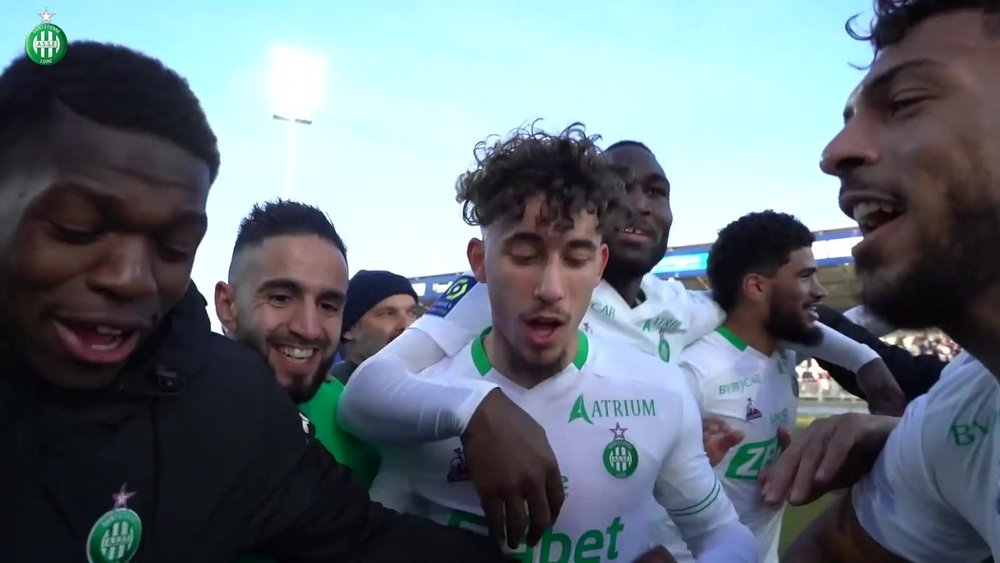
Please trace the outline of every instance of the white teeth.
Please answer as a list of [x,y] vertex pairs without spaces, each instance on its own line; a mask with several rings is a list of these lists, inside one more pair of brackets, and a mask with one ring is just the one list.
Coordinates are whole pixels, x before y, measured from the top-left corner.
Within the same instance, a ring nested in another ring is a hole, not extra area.
[[622,232],[630,234],[643,234],[643,231],[633,228],[629,227],[631,228],[626,228],[622,230]]
[[96,326],[96,332],[100,334],[118,336],[124,332],[120,329],[106,326]]
[[315,349],[307,349],[283,346],[279,348],[282,354],[294,359],[305,360],[310,358],[315,353]]
[[120,346],[122,342],[122,338],[114,338],[112,342],[105,344],[90,344],[89,347],[94,350],[101,351],[109,351],[114,349]]
[[902,209],[892,204],[886,202],[866,201],[855,204],[852,213],[854,220],[864,229],[869,229],[879,226],[882,222],[875,220],[875,212],[882,212],[895,216],[902,213]]

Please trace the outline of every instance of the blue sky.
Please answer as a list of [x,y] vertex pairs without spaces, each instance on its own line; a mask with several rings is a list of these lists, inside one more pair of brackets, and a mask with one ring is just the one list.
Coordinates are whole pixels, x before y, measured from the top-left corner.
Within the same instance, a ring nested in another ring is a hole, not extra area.
[[3,1],[0,5],[0,58],[5,62],[23,51],[24,38],[46,7],[69,38],[118,42],[154,55],[188,78],[220,140],[222,169],[209,201],[210,227],[192,276],[204,291],[225,275],[239,220],[255,202],[281,196],[286,163],[286,135],[282,124],[271,119],[267,82],[269,49],[279,43],[316,50],[326,56],[328,83],[315,123],[299,131],[294,198],[325,209],[348,244],[351,269],[391,269],[410,277],[464,270],[466,241],[477,232],[464,224],[453,195],[455,177],[471,164],[474,143],[540,117],[545,129],[559,129],[576,120],[609,143],[624,138],[640,139],[655,151],[673,183],[673,245],[710,242],[718,229],[745,212],[770,208],[794,213],[815,230],[850,225],[836,207],[836,183],[818,171],[819,152],[840,126],[843,101],[863,74],[848,63],[867,63],[871,51],[843,33],[845,18],[870,9],[870,0],[770,0],[706,2],[691,0],[624,0],[596,2],[551,0],[359,2],[287,0],[281,3],[238,0],[139,2],[119,0]]

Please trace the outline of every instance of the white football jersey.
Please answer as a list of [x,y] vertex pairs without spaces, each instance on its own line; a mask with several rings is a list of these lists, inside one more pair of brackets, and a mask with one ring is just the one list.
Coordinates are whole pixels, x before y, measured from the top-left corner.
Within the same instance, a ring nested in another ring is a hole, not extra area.
[[991,556],[1000,561],[1000,434],[996,425],[1000,414],[1000,385],[984,365],[964,351],[946,367],[940,379],[927,393],[910,403],[899,426],[891,434],[872,471],[852,489],[852,499],[859,522],[871,537],[888,550],[908,560],[920,563],[977,563]]
[[[709,465],[701,443],[700,414],[678,368],[618,343],[587,336],[580,330],[579,351],[571,364],[562,372],[527,390],[495,371],[479,337],[453,357],[447,358],[422,373],[420,377],[489,379],[544,427],[562,470],[566,499],[557,522],[534,548],[523,545],[515,552],[522,561],[632,561],[651,547],[649,531],[650,504],[655,497],[667,510],[687,537],[698,537],[722,526],[738,525],[735,511]],[[384,448],[380,471],[371,489],[371,498],[399,511],[422,515],[444,524],[467,527],[486,534],[481,504],[469,476],[461,440],[453,438],[441,441]]]
[[[784,428],[791,433],[797,415],[798,393],[794,354],[780,349],[768,357],[748,345],[726,327],[722,326],[685,349],[680,365],[698,402],[702,418],[711,415],[723,418],[734,429],[744,432],[744,440],[730,450],[714,469],[727,494],[733,503],[741,520],[753,533],[757,543],[759,560],[763,563],[776,563],[783,509],[775,510],[762,503],[757,480],[761,470],[775,460],[780,451],[777,439],[778,428]],[[671,539],[667,546],[679,561],[689,558],[679,534],[667,531],[666,537]]]

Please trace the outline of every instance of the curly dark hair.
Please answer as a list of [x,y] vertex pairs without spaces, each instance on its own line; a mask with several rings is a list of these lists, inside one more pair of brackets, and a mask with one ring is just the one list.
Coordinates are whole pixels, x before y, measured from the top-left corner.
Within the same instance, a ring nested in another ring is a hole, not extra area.
[[724,311],[731,311],[738,301],[744,277],[748,274],[753,273],[769,277],[775,275],[778,269],[787,264],[793,251],[811,246],[815,238],[808,228],[792,215],[767,210],[748,214],[729,224],[720,231],[717,239],[712,246],[708,257],[707,274],[715,298]]
[[463,217],[467,224],[474,226],[488,226],[499,220],[519,220],[523,217],[526,200],[537,195],[545,195],[547,203],[542,220],[560,230],[573,228],[573,216],[583,210],[596,214],[603,235],[620,226],[628,216],[628,208],[624,201],[624,180],[619,169],[606,158],[597,146],[598,136],[587,136],[583,123],[574,123],[556,136],[537,129],[534,124],[516,129],[503,141],[490,138],[477,144],[475,150],[476,168],[461,175],[456,182],[456,200],[463,205]]
[[860,14],[850,18],[845,26],[847,32],[853,39],[870,42],[876,55],[887,47],[899,43],[909,31],[927,19],[947,13],[960,10],[981,10],[990,16],[986,23],[986,32],[991,36],[1000,36],[1000,0],[875,0],[874,7],[875,14],[866,31],[859,31],[856,26]]

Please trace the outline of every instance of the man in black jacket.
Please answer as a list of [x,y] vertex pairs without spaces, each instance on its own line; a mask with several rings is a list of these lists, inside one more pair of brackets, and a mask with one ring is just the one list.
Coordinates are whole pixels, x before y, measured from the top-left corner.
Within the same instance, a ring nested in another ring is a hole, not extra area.
[[182,79],[156,61],[121,47],[82,42],[70,44],[65,58],[56,65],[40,67],[22,56],[0,75],[0,412],[0,556],[4,561],[177,562],[222,562],[247,549],[284,561],[502,561],[498,548],[484,537],[394,513],[370,502],[362,486],[327,454],[260,357],[250,349],[211,332],[204,301],[189,279],[196,250],[206,230],[205,203],[220,162],[215,139],[197,100]]

